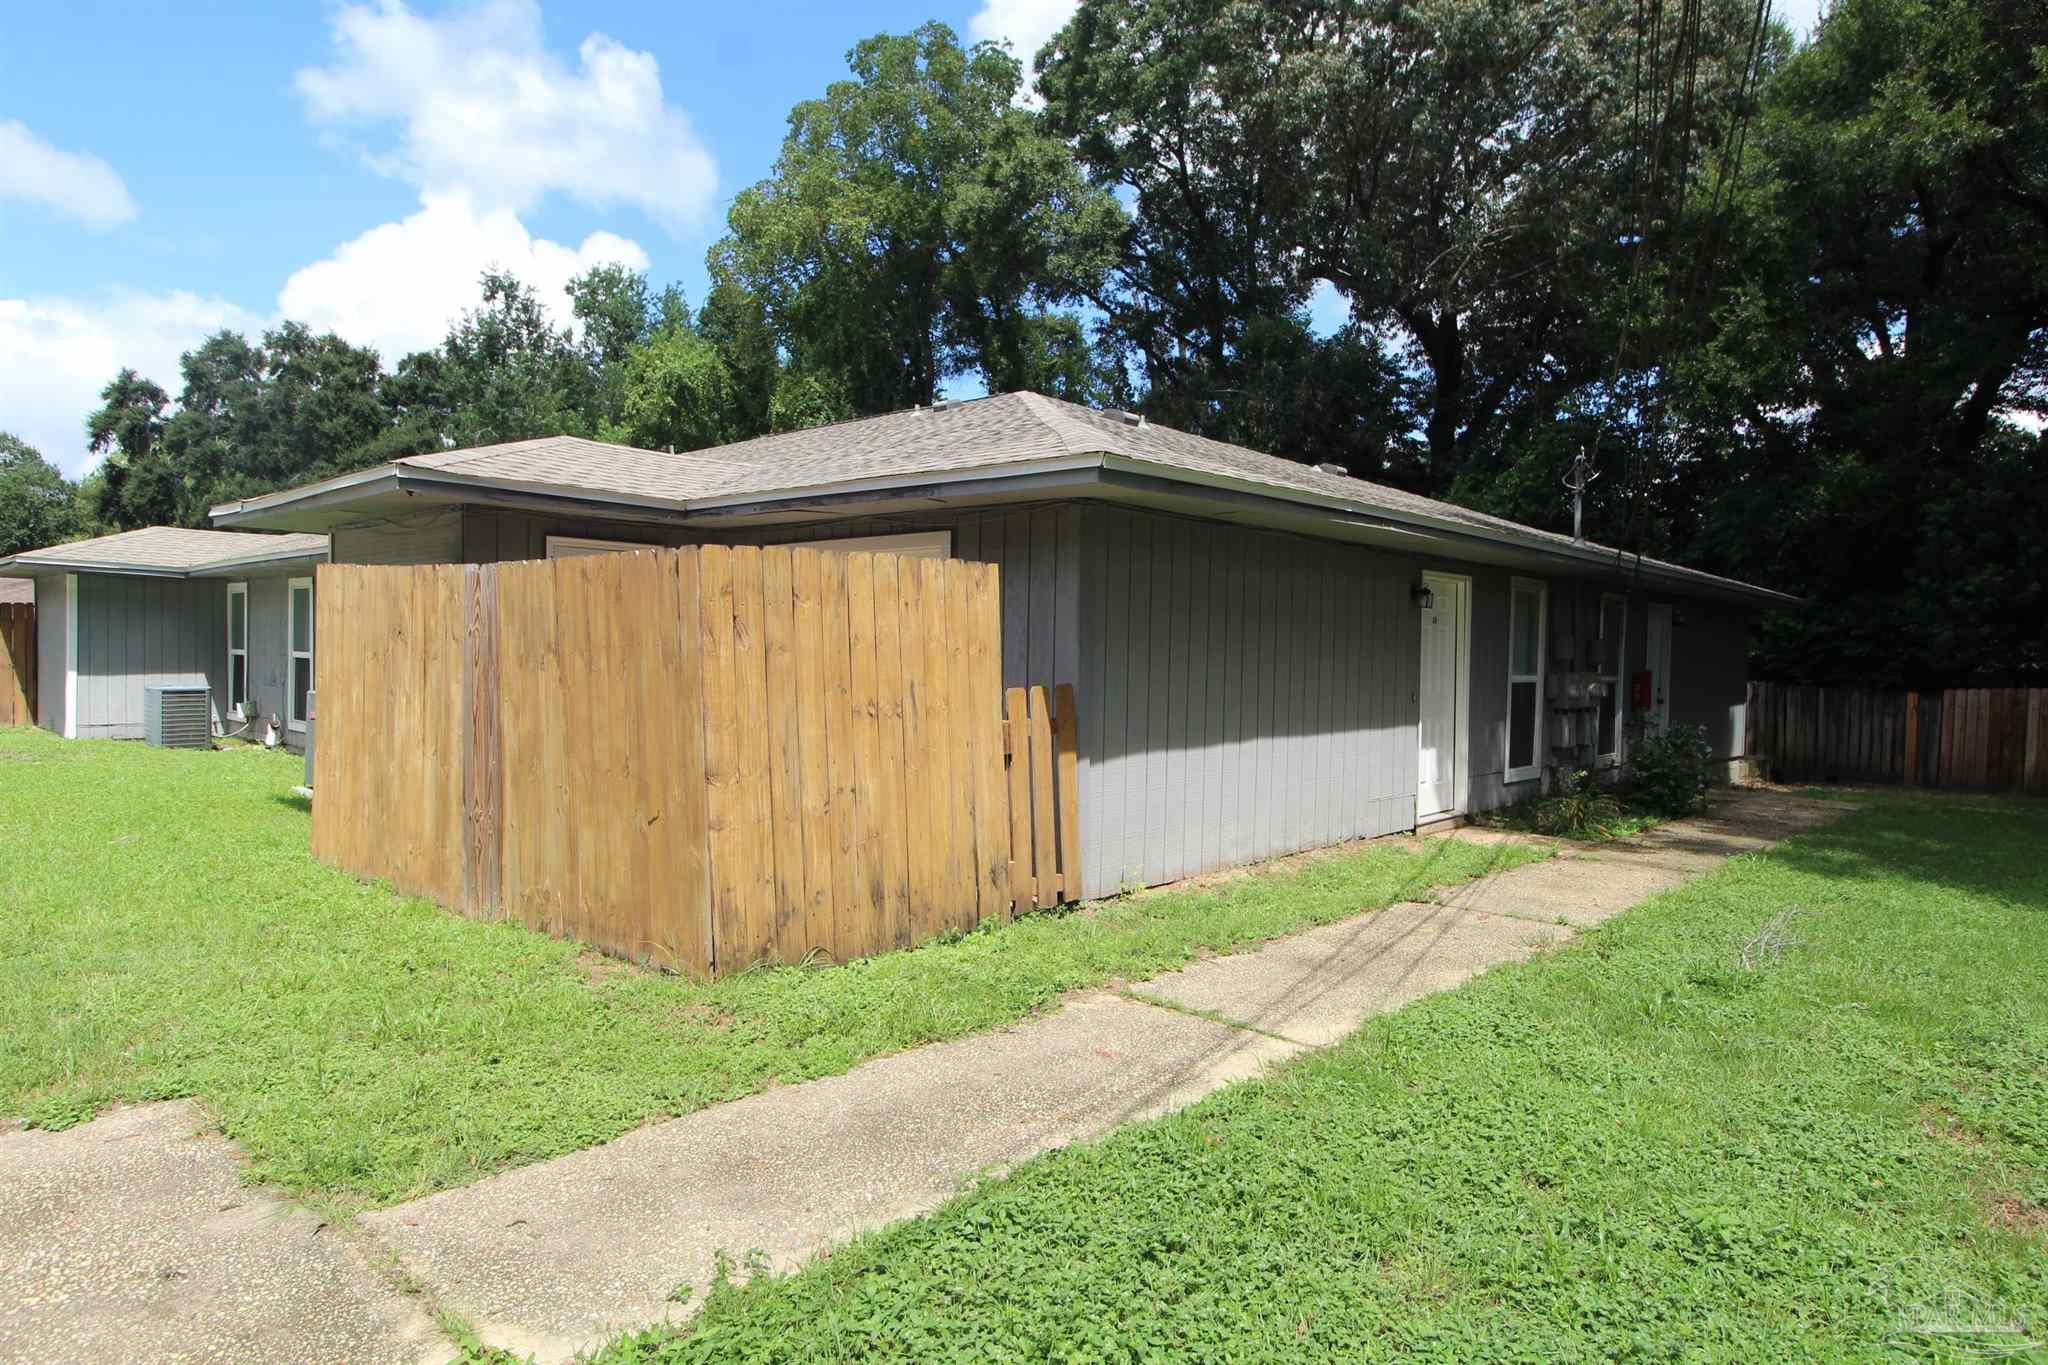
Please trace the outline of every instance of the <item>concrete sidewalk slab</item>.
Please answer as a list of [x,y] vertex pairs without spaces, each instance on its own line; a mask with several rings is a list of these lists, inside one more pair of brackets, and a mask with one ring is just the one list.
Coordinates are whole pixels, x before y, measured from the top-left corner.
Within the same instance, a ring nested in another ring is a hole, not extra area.
[[200,1361],[411,1362],[452,1359],[455,1352],[417,1302],[394,1289],[346,1239],[313,1214],[243,1185],[233,1144],[220,1136],[198,1136],[209,1122],[199,1105],[181,1101],[124,1108],[63,1132],[28,1130],[0,1135],[0,1361]]
[[1132,988],[1132,994],[1206,1012],[1306,1045],[1323,1046],[1342,1039],[1370,1017],[1454,986],[1498,963],[1521,960],[1568,935],[1562,926],[1418,903],[1406,903],[1264,945],[1255,951],[1207,959]]
[[446,1307],[470,1319],[487,1342],[553,1361],[679,1311],[666,1298],[681,1283],[700,1301],[721,1250],[739,1261],[756,1248],[781,1270],[853,1234],[937,1207],[975,1175],[1188,1103],[1300,1049],[1268,1037],[1097,991],[1017,1028],[897,1054],[840,1076],[774,1090],[637,1130],[617,1141],[363,1218]]
[[[1627,845],[1609,845],[1498,873],[1427,904],[1405,904],[1198,964],[1131,988],[1129,998],[1094,992],[1016,1028],[884,1058],[845,1075],[775,1090],[644,1128],[617,1141],[364,1218],[447,1307],[471,1319],[487,1342],[556,1361],[623,1330],[685,1315],[700,1298],[720,1250],[740,1259],[756,1248],[781,1270],[853,1233],[935,1208],[974,1175],[1190,1102],[1271,1062],[1343,1037],[1360,1021],[1570,937],[1568,925],[1594,924],[1742,853],[1841,814],[1843,806],[1768,793],[1723,798],[1708,818],[1669,825]],[[697,1290],[680,1309],[666,1300],[678,1283]],[[1247,1026],[1235,1027],[1184,1010],[1200,1010]]]
[[1587,927],[1604,921],[1650,898],[1715,870],[1730,857],[1759,850],[1842,815],[1844,804],[1774,791],[1720,792],[1704,814],[1656,827],[1630,839],[1607,844],[1576,846],[1561,844],[1558,856],[1441,892],[1433,898],[1440,904],[1463,910]]
[[1604,849],[1599,854],[1569,853],[1435,894],[1435,903],[1469,913],[1520,918],[1524,920],[1582,928],[1605,921],[1649,897],[1683,883],[1699,873],[1658,866]]

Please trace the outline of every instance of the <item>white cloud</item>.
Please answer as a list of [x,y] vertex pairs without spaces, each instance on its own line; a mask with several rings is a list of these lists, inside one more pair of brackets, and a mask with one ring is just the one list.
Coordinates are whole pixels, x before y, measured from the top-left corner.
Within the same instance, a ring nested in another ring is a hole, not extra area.
[[1079,0],[984,0],[983,7],[969,19],[968,30],[971,40],[1010,41],[1014,55],[1023,62],[1028,76],[1035,68],[1035,59],[1039,49],[1072,17]]
[[74,478],[97,462],[87,448],[84,420],[99,405],[98,392],[124,367],[132,368],[177,395],[179,355],[221,328],[256,329],[264,321],[222,299],[180,292],[157,295],[123,292],[92,303],[66,299],[0,298],[0,426],[40,449],[45,456]]
[[572,276],[596,264],[614,262],[645,270],[649,259],[638,243],[600,231],[573,247],[532,235],[509,209],[480,211],[463,195],[426,196],[418,212],[345,241],[327,257],[290,275],[271,313],[261,315],[220,298],[175,291],[159,294],[121,291],[96,300],[61,298],[0,298],[0,426],[36,446],[70,476],[84,475],[98,460],[86,447],[84,418],[99,405],[98,391],[125,366],[156,382],[175,400],[181,386],[179,356],[224,327],[255,336],[286,316],[378,349],[388,368],[407,352],[438,344],[455,318],[480,302],[479,276],[487,267],[508,270],[534,289],[560,325],[571,319],[564,287]]
[[40,204],[95,230],[104,230],[132,220],[138,211],[120,175],[106,162],[94,156],[63,151],[44,140],[18,121],[0,121],[0,200],[11,199]]
[[334,17],[335,61],[298,71],[295,85],[315,121],[335,126],[388,123],[401,125],[395,147],[371,154],[371,165],[431,193],[464,190],[488,208],[530,209],[549,193],[561,192],[593,206],[637,205],[672,230],[701,220],[716,189],[716,163],[683,111],[667,103],[655,57],[595,32],[582,41],[574,69],[545,48],[537,0],[486,0],[443,17],[423,17],[398,0],[344,6]]
[[487,267],[509,271],[535,290],[560,324],[570,320],[564,289],[569,279],[596,264],[618,263],[640,271],[648,268],[649,257],[637,243],[607,232],[594,232],[574,247],[533,236],[509,208],[480,210],[465,194],[426,194],[419,211],[399,221],[378,226],[338,246],[331,255],[290,275],[278,297],[279,314],[378,349],[389,367],[406,353],[439,343],[458,314],[480,302],[479,276]]

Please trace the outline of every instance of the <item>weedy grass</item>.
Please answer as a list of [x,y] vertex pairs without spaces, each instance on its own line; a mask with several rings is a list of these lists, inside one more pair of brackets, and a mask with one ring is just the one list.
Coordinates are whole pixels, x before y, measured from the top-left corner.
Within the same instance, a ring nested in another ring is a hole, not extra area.
[[707,984],[620,965],[514,925],[473,922],[312,862],[297,759],[252,748],[190,753],[0,729],[0,1111],[52,1128],[79,1122],[110,1101],[200,1096],[250,1157],[250,1174],[337,1214],[395,1202],[611,1139],[644,1121],[752,1093],[768,1084],[835,1074],[871,1057],[1010,1023],[1074,988],[1151,975],[1197,955],[1343,917],[1540,854],[1443,840],[1418,848],[1389,842],[1196,891],[1139,895],[1062,916],[1032,916],[957,940],[840,966],[770,968]]
[[1378,1019],[1347,1041],[1169,1116],[1040,1158],[924,1217],[859,1240],[789,1277],[716,1288],[693,1325],[615,1341],[606,1364],[748,1360],[1501,1360],[1689,1358],[1730,1361],[1988,1356],[2048,1333],[2048,1045],[2048,804],[2007,799],[1864,797],[1837,823],[1658,898],[1553,953]]

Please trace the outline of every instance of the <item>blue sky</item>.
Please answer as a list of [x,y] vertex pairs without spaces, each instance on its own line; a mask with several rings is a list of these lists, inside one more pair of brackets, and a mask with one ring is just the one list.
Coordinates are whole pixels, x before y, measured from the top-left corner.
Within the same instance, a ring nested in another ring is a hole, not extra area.
[[861,37],[939,17],[968,37],[1007,37],[1027,56],[1071,11],[1073,0],[961,0],[651,4],[518,0],[430,3],[117,5],[79,1],[17,9],[0,51],[0,423],[76,476],[91,465],[81,425],[99,387],[128,364],[177,393],[177,355],[223,325],[254,332],[288,315],[397,355],[437,340],[487,264],[513,268],[551,297],[574,272],[597,260],[623,260],[703,297],[705,248],[718,235],[730,196],[768,173],[791,106],[845,73],[844,53]]

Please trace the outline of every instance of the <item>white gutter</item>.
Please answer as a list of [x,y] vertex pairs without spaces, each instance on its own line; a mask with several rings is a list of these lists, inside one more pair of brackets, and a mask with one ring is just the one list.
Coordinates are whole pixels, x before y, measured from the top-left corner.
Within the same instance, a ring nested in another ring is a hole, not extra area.
[[342,491],[395,476],[400,466],[392,463],[336,477],[316,483],[217,505],[209,508],[209,518],[270,509],[313,498],[329,492]]
[[0,561],[0,576],[19,577],[61,572],[72,578],[81,573],[183,580],[209,577],[224,573],[305,559],[326,562],[331,551],[300,550],[182,567],[161,565],[75,560],[13,558]]

